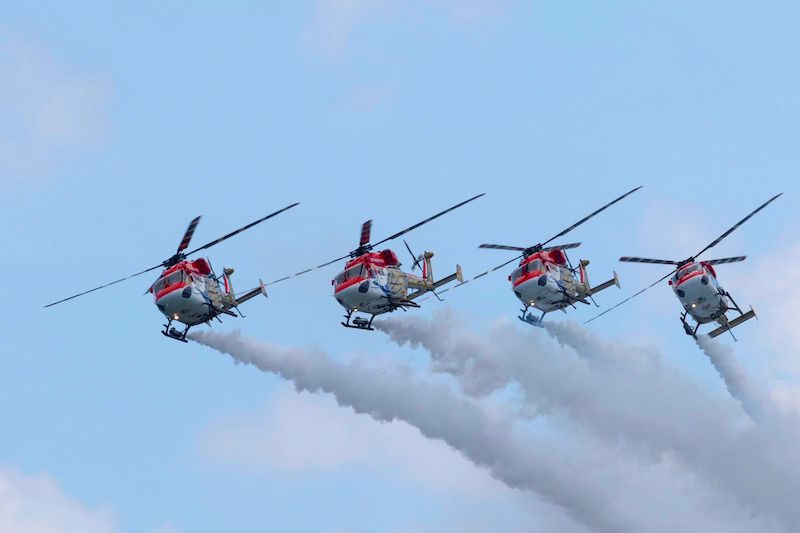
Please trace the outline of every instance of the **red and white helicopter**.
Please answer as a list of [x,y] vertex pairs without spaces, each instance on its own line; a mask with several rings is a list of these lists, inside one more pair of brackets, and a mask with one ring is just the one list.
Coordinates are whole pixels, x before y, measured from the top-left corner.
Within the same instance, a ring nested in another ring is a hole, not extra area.
[[[508,277],[515,295],[524,304],[519,319],[534,326],[541,327],[544,316],[551,311],[561,310],[566,313],[566,307],[575,307],[575,302],[590,305],[589,300],[594,294],[614,285],[619,286],[619,281],[615,271],[613,278],[599,285],[592,287],[589,282],[587,271],[588,260],[581,260],[577,269],[573,267],[564,250],[578,247],[582,243],[570,243],[561,245],[545,246],[551,242],[563,236],[604,210],[642,188],[637,187],[620,196],[544,242],[528,247],[511,246],[492,244],[482,244],[479,248],[523,252],[518,256],[467,281],[472,281],[498,270],[521,258],[519,265]],[[542,312],[541,317],[535,317],[527,310],[532,307]],[[465,282],[454,287],[462,286]]]
[[[235,296],[230,277],[235,270],[225,267],[221,276],[215,274],[208,259],[202,258],[187,260],[188,256],[211,247],[258,224],[298,205],[294,203],[189,252],[184,252],[188,247],[201,216],[197,217],[191,221],[174,255],[155,266],[131,275],[44,306],[49,307],[95,291],[160,268],[164,269],[159,277],[144,294],[152,293],[157,307],[168,319],[162,332],[165,336],[185,342],[188,331],[192,326],[209,322],[220,315],[237,316],[234,309],[242,316],[238,309],[238,305],[260,294],[267,295],[264,283],[260,281],[260,286]],[[170,326],[174,320],[187,326],[182,332]]]
[[[461,269],[457,264],[455,273],[439,280],[434,280],[431,259],[435,254],[426,251],[418,256],[414,255],[408,244],[403,241],[413,260],[412,271],[421,266],[421,276],[402,271],[400,262],[395,252],[389,249],[373,252],[377,246],[401,236],[484,195],[479,194],[371,245],[370,243],[372,219],[362,224],[359,246],[348,254],[317,266],[321,268],[349,258],[343,270],[332,281],[335,299],[346,311],[344,326],[357,329],[372,330],[371,324],[375,316],[401,309],[421,307],[414,300],[428,292],[436,293],[436,289],[454,280],[463,281]],[[307,273],[314,269],[308,269],[274,281],[270,285]],[[352,315],[356,313],[370,315],[369,319]]]
[[[749,214],[695,255],[681,261],[654,259],[635,257],[621,257],[620,261],[638,263],[669,265],[676,266],[673,270],[653,283],[591,319],[587,323],[598,318],[670,277],[669,283],[684,309],[680,318],[686,334],[696,338],[700,325],[715,322],[720,325],[708,334],[712,338],[728,331],[735,340],[732,329],[742,323],[756,316],[752,306],[748,312],[743,312],[730,294],[722,288],[718,281],[714,265],[744,261],[747,256],[740,256],[699,261],[698,257],[711,248],[715,246],[750,218],[780,196],[782,193],[773,197]],[[731,310],[737,311],[739,315],[732,319],[727,318],[727,312]],[[696,322],[693,328],[686,320],[688,315]]]

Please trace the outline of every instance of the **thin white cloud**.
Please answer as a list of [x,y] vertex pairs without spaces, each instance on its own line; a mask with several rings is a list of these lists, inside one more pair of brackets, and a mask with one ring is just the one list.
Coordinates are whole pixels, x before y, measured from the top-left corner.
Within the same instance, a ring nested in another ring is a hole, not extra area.
[[472,25],[482,23],[496,18],[506,13],[509,8],[509,0],[431,0],[434,2],[438,1],[446,4],[451,11],[453,19],[457,22],[464,25]]
[[313,12],[310,24],[306,32],[306,37],[313,48],[322,54],[332,57],[340,56],[347,48],[353,33],[360,25],[364,24],[385,13],[385,9],[389,6],[391,0],[317,0]]
[[267,474],[339,473],[344,470],[366,471],[406,481],[425,489],[471,495],[509,497],[510,490],[443,443],[426,439],[417,429],[403,422],[377,424],[370,417],[339,408],[333,399],[304,393],[298,394],[286,391],[275,396],[265,410],[249,415],[221,419],[210,426],[201,437],[202,454],[216,463],[237,467],[245,471],[259,470]]
[[45,178],[54,171],[55,166],[77,152],[101,142],[106,133],[109,119],[108,114],[109,83],[103,79],[60,64],[46,49],[0,34],[0,71],[2,75],[0,86],[0,184]]
[[109,511],[101,509],[91,509],[69,497],[61,489],[53,480],[45,476],[25,476],[14,470],[0,467],[0,532],[17,533],[112,533],[116,531],[115,523]]
[[180,533],[179,529],[171,523],[166,523],[155,528],[151,533]]
[[[425,16],[440,11],[445,13],[450,22],[462,26],[472,26],[495,18],[507,12],[509,8],[509,0],[317,0],[313,9],[310,22],[304,34],[309,45],[318,52],[329,57],[340,57],[348,50],[354,35],[359,29],[386,20],[396,21],[405,15],[421,14]],[[407,20],[413,20],[415,16],[409,16]]]

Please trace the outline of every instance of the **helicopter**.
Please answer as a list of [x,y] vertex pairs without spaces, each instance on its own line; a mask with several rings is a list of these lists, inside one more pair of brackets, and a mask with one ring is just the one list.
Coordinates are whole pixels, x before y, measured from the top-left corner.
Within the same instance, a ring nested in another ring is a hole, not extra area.
[[[633,189],[600,208],[546,241],[529,247],[523,247],[492,244],[481,244],[479,248],[522,252],[518,256],[478,275],[468,281],[473,281],[500,269],[521,258],[519,265],[508,277],[514,293],[523,305],[519,319],[524,322],[533,326],[542,327],[542,322],[546,314],[553,311],[560,310],[565,313],[567,307],[575,307],[576,302],[589,305],[593,295],[614,285],[620,287],[616,271],[611,279],[596,286],[590,285],[586,267],[591,263],[587,260],[581,260],[576,269],[571,263],[564,250],[576,248],[582,243],[572,243],[550,246],[546,245],[568,233],[612,205],[639,190],[641,186]],[[542,312],[541,316],[536,317],[528,310],[532,307]],[[458,287],[468,282],[464,282],[452,288]]]
[[[589,323],[665,280],[670,277],[668,283],[685,310],[680,317],[685,333],[696,339],[700,325],[716,322],[719,326],[707,334],[712,338],[716,337],[727,331],[737,340],[733,334],[732,329],[744,322],[757,316],[752,307],[746,313],[741,309],[730,294],[719,283],[714,265],[725,264],[744,261],[747,256],[740,256],[698,261],[698,257],[715,246],[753,216],[783,194],[776,195],[757,208],[696,254],[684,260],[678,261],[623,256],[619,260],[623,262],[665,265],[675,266],[673,270],[653,283],[586,322]],[[739,315],[730,320],[727,315],[727,311],[735,311]],[[695,322],[694,327],[687,322],[687,317],[691,317]]]
[[[231,280],[234,269],[224,268],[221,276],[216,275],[207,258],[187,260],[188,256],[217,244],[298,205],[294,203],[257,220],[189,252],[185,252],[189,245],[201,217],[194,218],[190,223],[175,253],[160,264],[131,275],[43,306],[50,307],[160,268],[164,269],[160,275],[144,294],[152,294],[157,308],[168,319],[161,334],[173,339],[185,342],[188,331],[193,326],[205,323],[210,325],[210,321],[215,318],[221,322],[220,315],[243,316],[238,308],[239,305],[259,295],[267,296],[265,284],[259,280],[259,287],[236,295]],[[172,326],[173,321],[179,322],[187,326],[181,332]]]
[[[435,253],[426,251],[416,256],[404,240],[405,247],[411,255],[413,263],[412,272],[420,268],[420,275],[401,271],[402,265],[396,253],[389,249],[373,251],[377,246],[401,236],[484,195],[479,194],[375,243],[370,245],[372,220],[362,223],[358,248],[345,255],[317,266],[317,269],[348,259],[343,270],[331,281],[336,301],[346,310],[345,321],[341,323],[345,327],[364,330],[374,330],[372,323],[375,316],[401,309],[420,308],[415,299],[429,292],[436,294],[436,289],[455,280],[463,281],[462,268],[456,264],[456,272],[439,280],[435,280],[430,262]],[[272,285],[314,270],[308,269],[290,276],[284,277],[267,284]],[[369,315],[368,319],[355,313]]]

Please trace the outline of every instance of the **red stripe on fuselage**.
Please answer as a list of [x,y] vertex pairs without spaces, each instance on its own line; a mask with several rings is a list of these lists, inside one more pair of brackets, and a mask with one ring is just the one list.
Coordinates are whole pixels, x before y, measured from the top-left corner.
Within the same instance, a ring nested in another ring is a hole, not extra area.
[[168,294],[174,291],[182,288],[188,285],[188,283],[180,282],[166,287],[160,291],[154,296],[156,301]]
[[703,275],[704,271],[695,271],[679,279],[675,286],[676,287],[680,286],[682,284],[688,280],[694,277]]
[[346,280],[340,284],[335,286],[335,294],[347,288],[357,284],[364,281],[368,279],[363,277],[357,277]]
[[543,274],[544,274],[544,271],[533,271],[521,276],[514,281],[512,285],[516,287],[521,284],[534,278],[537,278]]

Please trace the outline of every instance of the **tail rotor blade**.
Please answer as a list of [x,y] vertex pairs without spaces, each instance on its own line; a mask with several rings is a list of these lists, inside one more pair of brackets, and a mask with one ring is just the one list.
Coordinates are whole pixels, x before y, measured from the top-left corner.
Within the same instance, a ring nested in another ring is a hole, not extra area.
[[412,270],[413,271],[419,266],[419,262],[422,260],[422,256],[417,256],[414,254],[406,240],[404,238],[403,242],[407,250],[411,256],[412,258],[413,263]]

